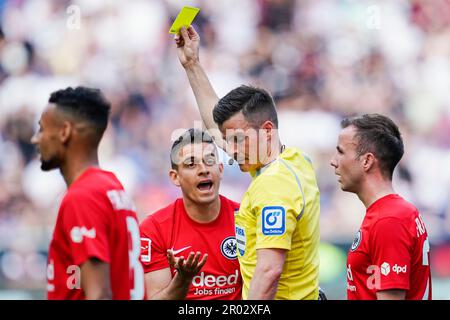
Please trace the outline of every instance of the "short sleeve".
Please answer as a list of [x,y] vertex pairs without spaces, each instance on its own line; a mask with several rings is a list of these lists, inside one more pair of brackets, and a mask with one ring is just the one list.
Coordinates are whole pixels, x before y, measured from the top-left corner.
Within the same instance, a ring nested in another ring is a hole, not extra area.
[[162,237],[152,216],[148,216],[140,225],[141,241],[141,261],[143,265],[145,274],[146,273],[170,267],[167,258],[167,249],[165,245]]
[[410,286],[411,254],[412,250],[411,237],[406,226],[402,220],[395,218],[385,218],[378,221],[373,225],[370,236],[370,252],[372,264],[380,268],[380,285],[378,291],[393,289],[399,289],[408,290]]
[[[281,181],[274,176],[262,177],[263,179],[259,180],[252,191],[251,200],[252,211],[256,214],[256,249],[270,248],[274,248],[290,250],[291,248],[292,236],[296,228],[301,208],[302,199],[301,198],[301,193],[297,191],[298,186],[289,181]],[[292,184],[291,192],[284,191],[289,188],[289,184]]]
[[79,266],[89,259],[96,258],[106,263],[110,263],[110,253],[108,241],[108,214],[107,210],[112,210],[107,203],[102,203],[100,199],[94,197],[94,196],[82,193],[76,193],[67,198],[62,205],[63,215],[63,233],[67,235],[70,249],[73,259],[74,264]]

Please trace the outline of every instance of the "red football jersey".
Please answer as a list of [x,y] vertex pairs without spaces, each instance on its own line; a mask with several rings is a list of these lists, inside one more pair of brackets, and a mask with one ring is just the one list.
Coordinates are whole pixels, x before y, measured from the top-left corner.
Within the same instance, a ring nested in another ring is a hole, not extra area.
[[126,194],[122,185],[113,173],[96,168],[89,168],[71,185],[62,201],[49,250],[47,270],[47,285],[48,299],[84,299],[85,295],[81,287],[80,266],[90,258],[96,258],[110,265],[110,284],[113,299],[143,299],[144,293],[144,283],[143,268],[140,262],[140,242],[138,222],[132,201]]
[[347,289],[348,299],[355,300],[369,300],[376,299],[376,292],[386,290],[397,289],[406,291],[406,299],[431,299],[431,278],[428,235],[423,221],[417,209],[398,195],[392,194],[379,199],[368,208],[360,230],[354,240],[348,255],[347,268]]
[[[141,224],[141,259],[146,273],[170,267],[167,258],[167,250],[172,249],[177,257],[183,255],[186,259],[191,251],[204,253],[208,253],[208,259],[198,275],[194,277],[188,293],[186,299],[195,299],[208,300],[212,299],[231,300],[241,299],[242,282],[239,265],[237,258],[237,246],[234,227],[234,212],[240,208],[238,204],[220,195],[221,207],[219,215],[213,222],[204,224],[193,221],[186,212],[182,198],[178,199],[170,205],[148,216]],[[171,268],[172,276],[176,270]]]

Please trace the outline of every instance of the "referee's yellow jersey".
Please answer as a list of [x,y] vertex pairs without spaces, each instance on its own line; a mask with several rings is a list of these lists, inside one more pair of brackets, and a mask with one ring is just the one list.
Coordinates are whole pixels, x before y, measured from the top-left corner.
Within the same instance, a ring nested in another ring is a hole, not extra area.
[[313,167],[309,159],[305,157],[298,148],[286,148],[275,161],[256,172],[251,172],[253,179],[242,200],[239,211],[235,217],[238,254],[244,284],[243,291],[243,299],[247,299],[250,282],[255,270],[257,259],[256,250],[264,248],[278,248],[287,250],[286,261],[279,282],[275,299],[287,299],[291,300],[308,299],[318,300],[319,254],[318,250],[320,241],[319,224],[319,217],[320,207],[319,192]]

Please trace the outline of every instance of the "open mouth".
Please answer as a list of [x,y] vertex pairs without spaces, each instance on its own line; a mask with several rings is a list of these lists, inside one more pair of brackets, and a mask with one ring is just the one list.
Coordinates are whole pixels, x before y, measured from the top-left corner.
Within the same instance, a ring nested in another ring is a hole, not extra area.
[[197,186],[197,188],[201,191],[208,191],[212,189],[213,184],[212,180],[202,180]]

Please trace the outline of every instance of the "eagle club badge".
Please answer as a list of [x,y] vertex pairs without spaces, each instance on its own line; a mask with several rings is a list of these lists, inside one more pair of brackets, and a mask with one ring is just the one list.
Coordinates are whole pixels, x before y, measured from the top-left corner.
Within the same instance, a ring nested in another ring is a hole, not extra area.
[[354,239],[352,243],[350,251],[351,250],[353,252],[358,248],[361,242],[362,238],[362,234],[361,230],[359,230]]
[[224,239],[221,244],[221,252],[226,258],[231,259],[236,259],[237,257],[237,244],[235,236],[231,236]]

